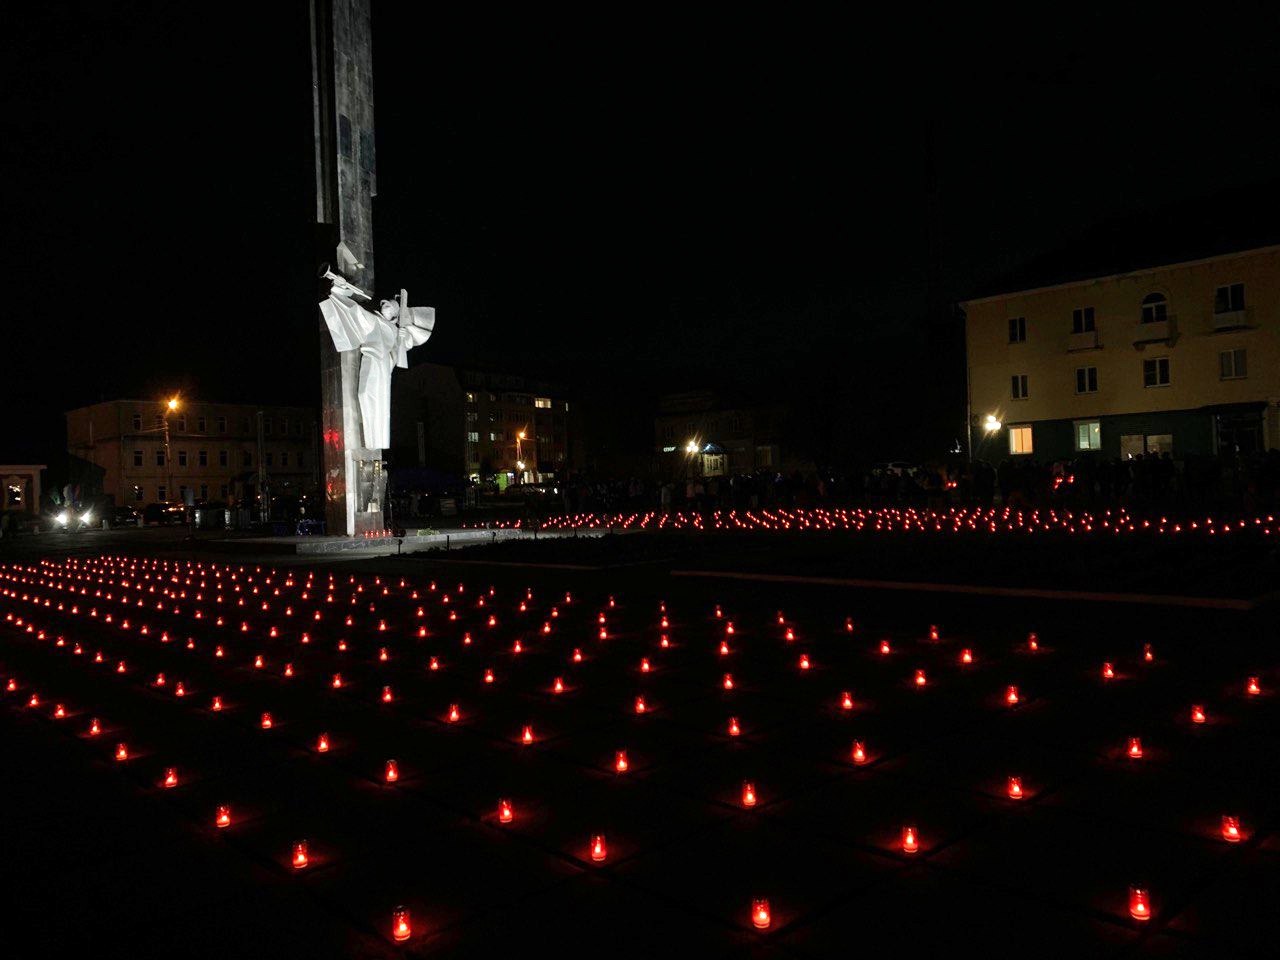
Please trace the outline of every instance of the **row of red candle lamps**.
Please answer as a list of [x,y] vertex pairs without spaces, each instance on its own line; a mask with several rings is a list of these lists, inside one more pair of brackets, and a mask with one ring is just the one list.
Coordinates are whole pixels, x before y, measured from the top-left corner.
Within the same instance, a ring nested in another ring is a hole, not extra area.
[[[1231,842],[1240,839],[1238,821],[1231,817],[1223,817],[1223,837]],[[918,848],[914,828],[909,826],[903,830],[902,850],[910,854]],[[1015,800],[1022,797],[1022,788],[1019,778],[1009,777],[1008,795]],[[744,806],[755,805],[755,793],[753,784],[744,784],[743,797]],[[603,859],[603,837],[596,837],[592,843],[592,859]],[[499,821],[509,822],[513,815],[509,803],[504,800],[500,805]],[[230,824],[229,808],[220,807],[217,814],[217,826],[225,826]],[[394,761],[389,761],[386,770],[386,779],[391,782],[398,778],[398,770]],[[165,787],[175,786],[177,782],[176,770],[167,768],[164,780]],[[1129,756],[1141,757],[1141,744],[1137,738],[1132,738],[1129,747]],[[1260,693],[1258,678],[1250,677],[1247,686],[1247,692],[1253,695]],[[619,751],[616,762],[620,772],[625,771],[627,766],[625,751]],[[865,758],[865,752],[860,743],[855,745],[854,757],[856,763]],[[1012,704],[1018,700],[1016,687],[1009,687],[1005,698]],[[1193,721],[1202,723],[1204,718],[1202,707],[1193,707]],[[1103,677],[1109,679],[1115,675],[1110,663],[1104,664]],[[522,738],[525,743],[532,742],[531,728],[525,727]],[[852,708],[850,695],[846,693],[842,698],[842,704],[847,710]],[[270,714],[264,714],[261,722],[265,729],[271,726]],[[730,719],[730,735],[737,735],[736,719]],[[918,671],[916,677],[917,686],[925,683],[923,671]],[[637,700],[637,712],[644,712],[643,697]],[[118,753],[122,759],[127,757],[127,752],[122,744]],[[971,662],[971,651],[965,651],[962,661]],[[1147,912],[1146,908],[1138,908],[1134,914],[1135,918]],[[384,700],[390,700],[389,687],[384,689]],[[802,655],[801,670],[807,667],[807,658]],[[726,675],[726,687],[732,687],[731,677]],[[931,639],[937,639],[936,627],[931,632]],[[63,716],[60,705],[54,716]],[[794,639],[789,629],[787,640]],[[1031,649],[1036,648],[1033,634]],[[303,865],[305,865],[305,845],[303,851]],[[1146,659],[1150,660],[1150,652],[1148,647]],[[732,624],[727,631],[732,634]],[[180,684],[178,695],[182,696]],[[1141,899],[1145,903],[1145,893]]]
[[[886,507],[839,509],[817,508],[713,511],[706,517],[699,513],[662,513],[654,511],[623,514],[577,513],[541,520],[543,530],[607,529],[632,530],[773,531],[840,531],[990,533],[1062,532],[1069,534],[1100,532],[1174,534],[1199,531],[1208,535],[1230,534],[1234,531],[1255,530],[1269,537],[1276,521],[1273,515],[1224,520],[1210,516],[1175,519],[1164,516],[1152,519],[1136,517],[1123,509],[1098,513],[1051,509],[1023,511],[1010,508],[955,507],[946,510]],[[527,525],[519,521],[493,521],[486,524],[500,529],[521,529]]]

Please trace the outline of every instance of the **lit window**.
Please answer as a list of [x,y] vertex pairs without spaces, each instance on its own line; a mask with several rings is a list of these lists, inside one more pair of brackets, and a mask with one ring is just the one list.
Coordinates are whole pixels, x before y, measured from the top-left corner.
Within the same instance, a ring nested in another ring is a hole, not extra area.
[[1015,317],[1008,320],[1009,343],[1020,343],[1026,341],[1026,322],[1025,317]]
[[1080,421],[1075,424],[1076,432],[1076,449],[1080,451],[1097,450],[1101,449],[1100,432],[1100,421],[1095,420],[1091,421]]
[[1247,376],[1246,355],[1246,348],[1239,348],[1220,352],[1220,379],[1242,379]]
[[1016,400],[1028,398],[1029,394],[1028,389],[1028,377],[1025,373],[1020,375],[1013,375],[1011,378],[1011,397]]
[[479,431],[469,431],[467,434],[467,438],[468,442],[475,443],[479,442]]
[[1219,314],[1243,311],[1245,307],[1245,294],[1243,282],[1218,287],[1215,292],[1214,309],[1215,314]]
[[1146,323],[1164,322],[1168,319],[1166,298],[1160,293],[1152,293],[1143,300],[1142,305],[1141,322]]
[[1073,310],[1072,321],[1072,333],[1078,333],[1091,332],[1095,330],[1095,316],[1093,307],[1082,307]]
[[1093,366],[1076,368],[1076,393],[1080,394],[1097,392],[1098,388],[1098,381],[1097,368]]
[[1143,361],[1143,377],[1144,387],[1155,387],[1168,385],[1170,381],[1169,358],[1162,357]]
[[465,393],[465,402],[473,405],[476,401],[476,393],[469,391]]
[[552,405],[552,402],[550,398],[539,397],[535,398],[534,405],[536,408],[545,409],[550,409]]
[[1021,425],[1019,426],[1010,426],[1008,431],[1009,437],[1009,446],[1010,454],[1015,455],[1031,454],[1033,452],[1032,433],[1032,425]]

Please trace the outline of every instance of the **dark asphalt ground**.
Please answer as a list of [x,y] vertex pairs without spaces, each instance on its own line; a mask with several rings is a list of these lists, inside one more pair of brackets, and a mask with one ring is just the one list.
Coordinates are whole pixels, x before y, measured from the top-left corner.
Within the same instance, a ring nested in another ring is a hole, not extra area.
[[[408,558],[339,562],[316,570],[343,586],[299,640],[312,600],[270,597],[271,610],[225,606],[226,626],[191,618],[192,595],[177,613],[130,607],[128,632],[118,602],[83,596],[73,617],[66,591],[5,580],[0,613],[33,622],[46,637],[0,622],[0,677],[19,687],[0,696],[0,751],[5,763],[0,841],[11,880],[5,931],[8,956],[580,956],[936,956],[941,950],[1038,956],[1271,956],[1280,931],[1275,620],[1270,606],[1246,613],[1126,604],[1012,600],[674,579],[661,562],[583,572]],[[1142,924],[1128,917],[1128,888],[1149,888],[1154,918]],[[415,935],[399,946],[390,939],[392,908],[409,906]],[[750,927],[751,901],[765,896],[773,913],[769,931]],[[291,843],[308,838],[312,863],[302,872],[287,865]],[[1223,842],[1221,816],[1239,816],[1245,840]],[[606,834],[608,859],[594,864],[587,850],[591,834]],[[901,852],[901,829],[916,826],[920,851]],[[671,648],[659,646],[661,601],[667,603]],[[515,822],[495,822],[499,797],[513,801]],[[864,740],[870,763],[850,763],[852,740]],[[1024,799],[1006,798],[1008,775],[1022,776]],[[230,804],[233,825],[215,829],[214,809]],[[467,589],[447,607],[437,598],[462,580]],[[754,809],[741,806],[744,780],[759,794]],[[400,764],[395,785],[381,779],[387,758]],[[1192,725],[1191,704],[1204,704],[1210,722]],[[630,770],[614,772],[615,750],[627,749]],[[1144,744],[1140,761],[1124,755],[1131,736]],[[181,776],[173,790],[159,785],[169,765]],[[328,755],[313,750],[320,731],[333,738]],[[1259,676],[1262,695],[1245,695],[1246,677]],[[129,761],[112,760],[117,742],[129,743]],[[85,736],[90,717],[101,718],[102,736]],[[1018,685],[1020,704],[1004,704],[1008,685]],[[351,575],[367,586],[350,605]],[[355,610],[350,628],[330,611]],[[416,637],[420,605],[430,635]]]

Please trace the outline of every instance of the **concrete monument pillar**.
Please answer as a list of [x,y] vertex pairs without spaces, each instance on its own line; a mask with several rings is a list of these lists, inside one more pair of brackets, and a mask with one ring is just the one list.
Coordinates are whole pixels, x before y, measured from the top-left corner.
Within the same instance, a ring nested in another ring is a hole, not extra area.
[[[370,0],[310,0],[316,192],[319,261],[328,262],[351,283],[367,292],[374,289],[372,201],[376,188]],[[358,391],[360,350],[338,351],[323,318],[318,316],[321,358],[322,491],[328,533],[353,535],[382,529],[385,492],[382,452],[364,447]],[[340,258],[335,252],[341,243],[348,255]]]

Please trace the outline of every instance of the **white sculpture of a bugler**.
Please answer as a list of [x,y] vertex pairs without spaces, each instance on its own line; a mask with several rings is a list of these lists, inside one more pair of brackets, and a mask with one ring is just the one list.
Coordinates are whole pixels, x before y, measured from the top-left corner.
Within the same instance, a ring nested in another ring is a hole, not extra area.
[[358,388],[364,447],[373,451],[390,448],[390,386],[393,367],[408,367],[408,350],[426,343],[434,328],[436,311],[431,307],[408,307],[406,290],[401,289],[398,301],[382,300],[378,313],[365,308],[356,300],[369,298],[363,291],[327,270],[325,274],[332,282],[328,298],[319,305],[336,350],[343,352],[359,349],[361,354]]

